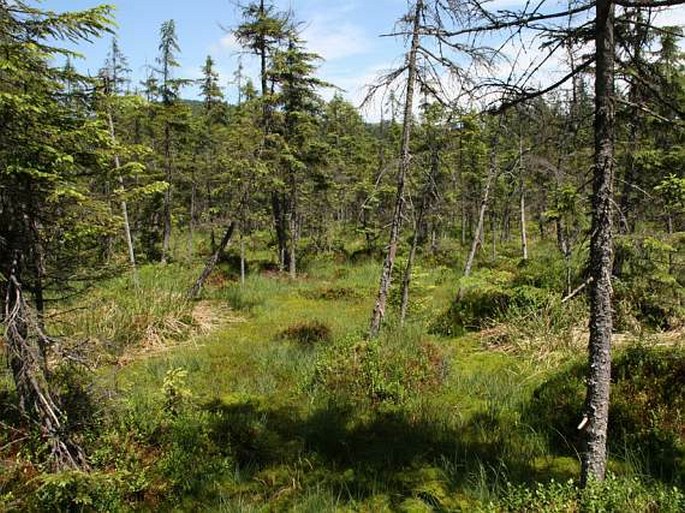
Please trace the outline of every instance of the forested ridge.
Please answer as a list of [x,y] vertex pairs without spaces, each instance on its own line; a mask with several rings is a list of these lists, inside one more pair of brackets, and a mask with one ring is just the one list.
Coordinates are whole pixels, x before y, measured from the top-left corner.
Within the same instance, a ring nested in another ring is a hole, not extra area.
[[[316,75],[323,58],[308,49],[297,14],[264,0],[240,4],[241,23],[225,29],[257,65],[255,76],[236,68],[229,102],[212,56],[199,64],[201,80],[183,78],[176,19],[149,29],[157,57],[143,81],[135,82],[116,30],[113,6],[56,14],[46,2],[0,0],[0,386],[0,511],[684,511],[685,501],[685,63],[682,27],[655,23],[655,15],[680,1],[544,2],[501,11],[478,1],[411,0],[401,20],[387,20],[388,35],[406,43],[398,65],[369,84],[367,102],[382,106],[380,119],[370,119],[335,85]],[[84,75],[75,63],[78,48],[100,37],[110,40],[109,54],[96,74]],[[200,97],[185,94],[194,84]]]

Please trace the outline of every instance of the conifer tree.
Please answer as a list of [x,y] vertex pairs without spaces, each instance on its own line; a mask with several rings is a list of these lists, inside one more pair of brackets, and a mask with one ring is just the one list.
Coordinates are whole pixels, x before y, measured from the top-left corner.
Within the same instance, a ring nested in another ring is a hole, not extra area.
[[176,56],[180,51],[176,33],[175,23],[173,19],[164,22],[160,29],[160,38],[158,63],[160,67],[157,71],[160,76],[159,89],[162,103],[163,119],[163,136],[162,143],[164,175],[167,186],[164,194],[163,211],[163,233],[161,263],[166,263],[169,257],[170,242],[172,227],[172,193],[173,187],[172,136],[171,118],[173,114],[174,107],[177,101],[181,81],[173,77],[174,69],[180,66]]
[[7,357],[16,387],[20,410],[26,421],[38,427],[41,436],[49,448],[52,465],[58,469],[86,467],[85,454],[65,429],[64,414],[48,381],[49,373],[47,355],[52,341],[46,332],[40,317],[43,290],[49,281],[54,287],[66,287],[75,262],[84,264],[95,263],[97,258],[91,248],[98,249],[98,240],[107,230],[107,207],[89,194],[84,172],[103,171],[97,164],[107,132],[82,110],[63,100],[65,93],[65,73],[54,65],[54,59],[71,54],[55,46],[55,40],[81,41],[96,37],[109,28],[111,21],[109,8],[101,7],[82,12],[59,14],[45,12],[20,1],[0,2],[0,44],[3,49],[4,64],[0,73],[0,118],[4,127],[0,134],[0,294],[3,306],[0,316],[3,323]]

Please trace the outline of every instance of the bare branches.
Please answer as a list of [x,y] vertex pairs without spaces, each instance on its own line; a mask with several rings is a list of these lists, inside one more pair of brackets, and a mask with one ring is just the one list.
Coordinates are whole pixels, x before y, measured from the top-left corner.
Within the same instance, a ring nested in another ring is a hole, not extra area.
[[655,8],[670,7],[684,4],[685,0],[618,0],[614,0],[614,3],[622,7],[641,8]]
[[558,88],[575,76],[586,70],[595,62],[594,55],[576,67],[560,79],[556,81],[544,88],[536,90],[528,90],[517,88],[507,84],[499,84],[513,99],[505,101],[491,111],[494,113],[498,113],[520,104],[544,95]]
[[53,465],[57,469],[81,469],[87,467],[85,455],[82,449],[65,433],[63,423],[64,415],[51,394],[46,377],[45,362],[39,344],[47,344],[50,340],[43,331],[38,321],[24,298],[22,288],[17,275],[19,257],[15,256],[12,270],[5,286],[4,317],[6,346],[8,351],[8,358],[20,400],[19,405],[20,411],[27,420],[37,426],[50,447],[50,453]]

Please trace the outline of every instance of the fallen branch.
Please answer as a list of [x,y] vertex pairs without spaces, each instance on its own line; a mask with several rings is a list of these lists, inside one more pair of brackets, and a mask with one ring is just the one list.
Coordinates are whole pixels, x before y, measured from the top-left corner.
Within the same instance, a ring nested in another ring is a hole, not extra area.
[[187,298],[192,300],[196,298],[199,293],[206,278],[211,274],[219,259],[221,254],[227,246],[233,234],[235,226],[235,221],[232,221],[228,227],[217,249],[207,262],[203,271],[195,283],[187,293]]
[[574,298],[576,296],[581,292],[590,284],[594,281],[594,277],[589,277],[588,279],[562,299],[561,302],[563,304]]

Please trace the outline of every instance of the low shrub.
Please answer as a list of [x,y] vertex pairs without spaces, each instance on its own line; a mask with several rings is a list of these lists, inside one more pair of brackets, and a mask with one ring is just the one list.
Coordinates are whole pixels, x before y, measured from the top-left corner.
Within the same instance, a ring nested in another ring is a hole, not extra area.
[[683,511],[685,507],[685,494],[677,488],[645,482],[635,477],[623,478],[609,474],[603,482],[592,482],[584,489],[580,489],[574,481],[560,482],[552,480],[546,483],[537,483],[533,486],[509,484],[502,497],[479,510],[488,512],[567,513],[581,512],[586,513],[609,513],[617,511],[675,513]]
[[303,290],[299,292],[304,298],[314,300],[324,300],[328,301],[337,300],[354,300],[358,299],[362,296],[361,292],[350,287],[340,286],[333,286],[314,290]]
[[383,406],[399,405],[413,398],[419,397],[423,391],[436,388],[443,382],[447,371],[447,363],[439,348],[434,343],[421,338],[400,336],[391,334],[379,339],[365,340],[354,336],[341,339],[326,347],[318,354],[310,386],[332,402],[350,403],[365,407],[376,408]]
[[484,329],[506,319],[511,310],[536,312],[544,308],[557,299],[556,295],[549,291],[525,284],[513,286],[514,274],[507,271],[482,270],[467,279],[462,279],[459,295],[452,303],[448,309],[434,321],[431,327],[432,332],[444,335],[461,335],[468,331]]
[[122,491],[125,487],[123,481],[123,476],[117,473],[100,472],[67,471],[53,474],[42,474],[39,479],[39,486],[31,495],[21,509],[25,511],[46,512],[52,512],[56,513],[70,511],[93,512],[109,511],[113,512],[125,510],[122,500]]
[[321,321],[314,320],[298,323],[289,327],[281,332],[279,337],[283,339],[287,339],[295,341],[304,346],[309,347],[319,343],[329,343],[332,338],[331,328]]

